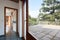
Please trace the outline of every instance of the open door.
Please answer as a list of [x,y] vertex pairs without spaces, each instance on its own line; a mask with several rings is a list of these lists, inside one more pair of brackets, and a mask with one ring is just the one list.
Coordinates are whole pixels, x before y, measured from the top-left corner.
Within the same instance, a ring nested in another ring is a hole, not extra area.
[[18,31],[18,10],[13,8],[7,7],[5,7],[4,10],[4,32],[5,36],[10,35],[12,34],[13,36],[13,33],[17,35],[18,36],[19,36]]

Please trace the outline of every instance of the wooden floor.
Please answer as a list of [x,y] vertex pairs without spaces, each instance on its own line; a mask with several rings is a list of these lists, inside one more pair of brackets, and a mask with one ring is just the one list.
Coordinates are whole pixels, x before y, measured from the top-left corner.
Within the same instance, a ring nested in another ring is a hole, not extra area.
[[[11,32],[13,33],[9,33],[5,36],[0,36],[0,40],[24,40],[24,38],[20,38],[17,36],[15,32]],[[32,40],[30,39],[35,40],[36,40],[31,34],[27,33],[27,39],[25,40]]]
[[16,34],[15,32],[11,32],[13,33],[9,33],[5,36],[1,36],[0,39],[1,40],[22,40],[22,38],[19,38]]

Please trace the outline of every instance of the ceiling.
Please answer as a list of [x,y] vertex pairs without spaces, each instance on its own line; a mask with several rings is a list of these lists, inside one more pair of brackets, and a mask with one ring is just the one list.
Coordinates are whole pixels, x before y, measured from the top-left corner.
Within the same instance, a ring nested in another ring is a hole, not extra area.
[[[19,3],[19,0],[10,0],[11,1],[18,3]],[[26,0],[23,1],[25,2]],[[20,0],[21,1],[23,0]]]
[[19,3],[19,0],[9,0],[17,3]]

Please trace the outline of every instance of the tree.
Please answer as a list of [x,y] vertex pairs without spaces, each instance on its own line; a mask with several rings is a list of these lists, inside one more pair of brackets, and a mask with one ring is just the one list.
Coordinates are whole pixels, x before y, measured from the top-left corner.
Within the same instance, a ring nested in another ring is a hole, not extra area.
[[[56,10],[60,9],[60,1],[56,0],[43,0],[42,6],[41,10],[42,8],[43,12],[50,12],[50,14],[53,14],[55,11]],[[51,12],[51,10],[52,10],[52,11]]]
[[60,18],[60,12],[55,13],[53,14],[55,18],[59,20]]
[[36,25],[37,23],[37,18],[32,18],[29,14],[28,18],[28,22],[29,26],[32,25]]

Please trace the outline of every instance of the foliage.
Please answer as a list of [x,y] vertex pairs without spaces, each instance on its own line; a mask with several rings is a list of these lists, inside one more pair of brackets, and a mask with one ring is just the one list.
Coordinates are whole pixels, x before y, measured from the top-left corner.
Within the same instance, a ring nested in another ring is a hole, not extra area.
[[44,19],[42,20],[50,21],[54,21],[55,19],[54,15],[49,14],[45,14],[42,18]]
[[56,19],[60,19],[60,12],[57,12],[53,14]]
[[29,23],[28,21],[29,25],[36,25],[37,23],[37,22],[36,18],[32,18],[29,14],[28,20],[29,18]]
[[[44,13],[46,14],[44,14],[40,12],[39,16],[38,17],[39,21],[43,20],[46,21],[55,21],[55,19],[60,20],[60,11],[59,13],[60,7],[60,1],[56,0],[43,0],[42,6],[41,10],[42,8],[43,12],[51,12],[49,14]],[[54,11],[57,10],[57,12]],[[52,10],[53,11],[51,11],[51,10]]]
[[[50,12],[50,14],[52,14],[56,11],[54,10],[60,9],[60,1],[56,0],[43,0],[42,7],[41,9],[43,9],[43,12]],[[59,5],[58,6],[58,4],[59,4]],[[47,7],[46,8],[46,6],[47,6]],[[50,6],[50,7],[49,8],[49,6]],[[53,11],[50,11],[51,10]]]
[[[45,14],[41,15],[39,14],[38,18],[39,20],[50,21],[55,21],[55,19],[60,20],[60,12],[55,12],[57,13],[49,14]],[[40,16],[41,16],[41,17],[40,18]],[[40,19],[41,18],[43,19]]]

